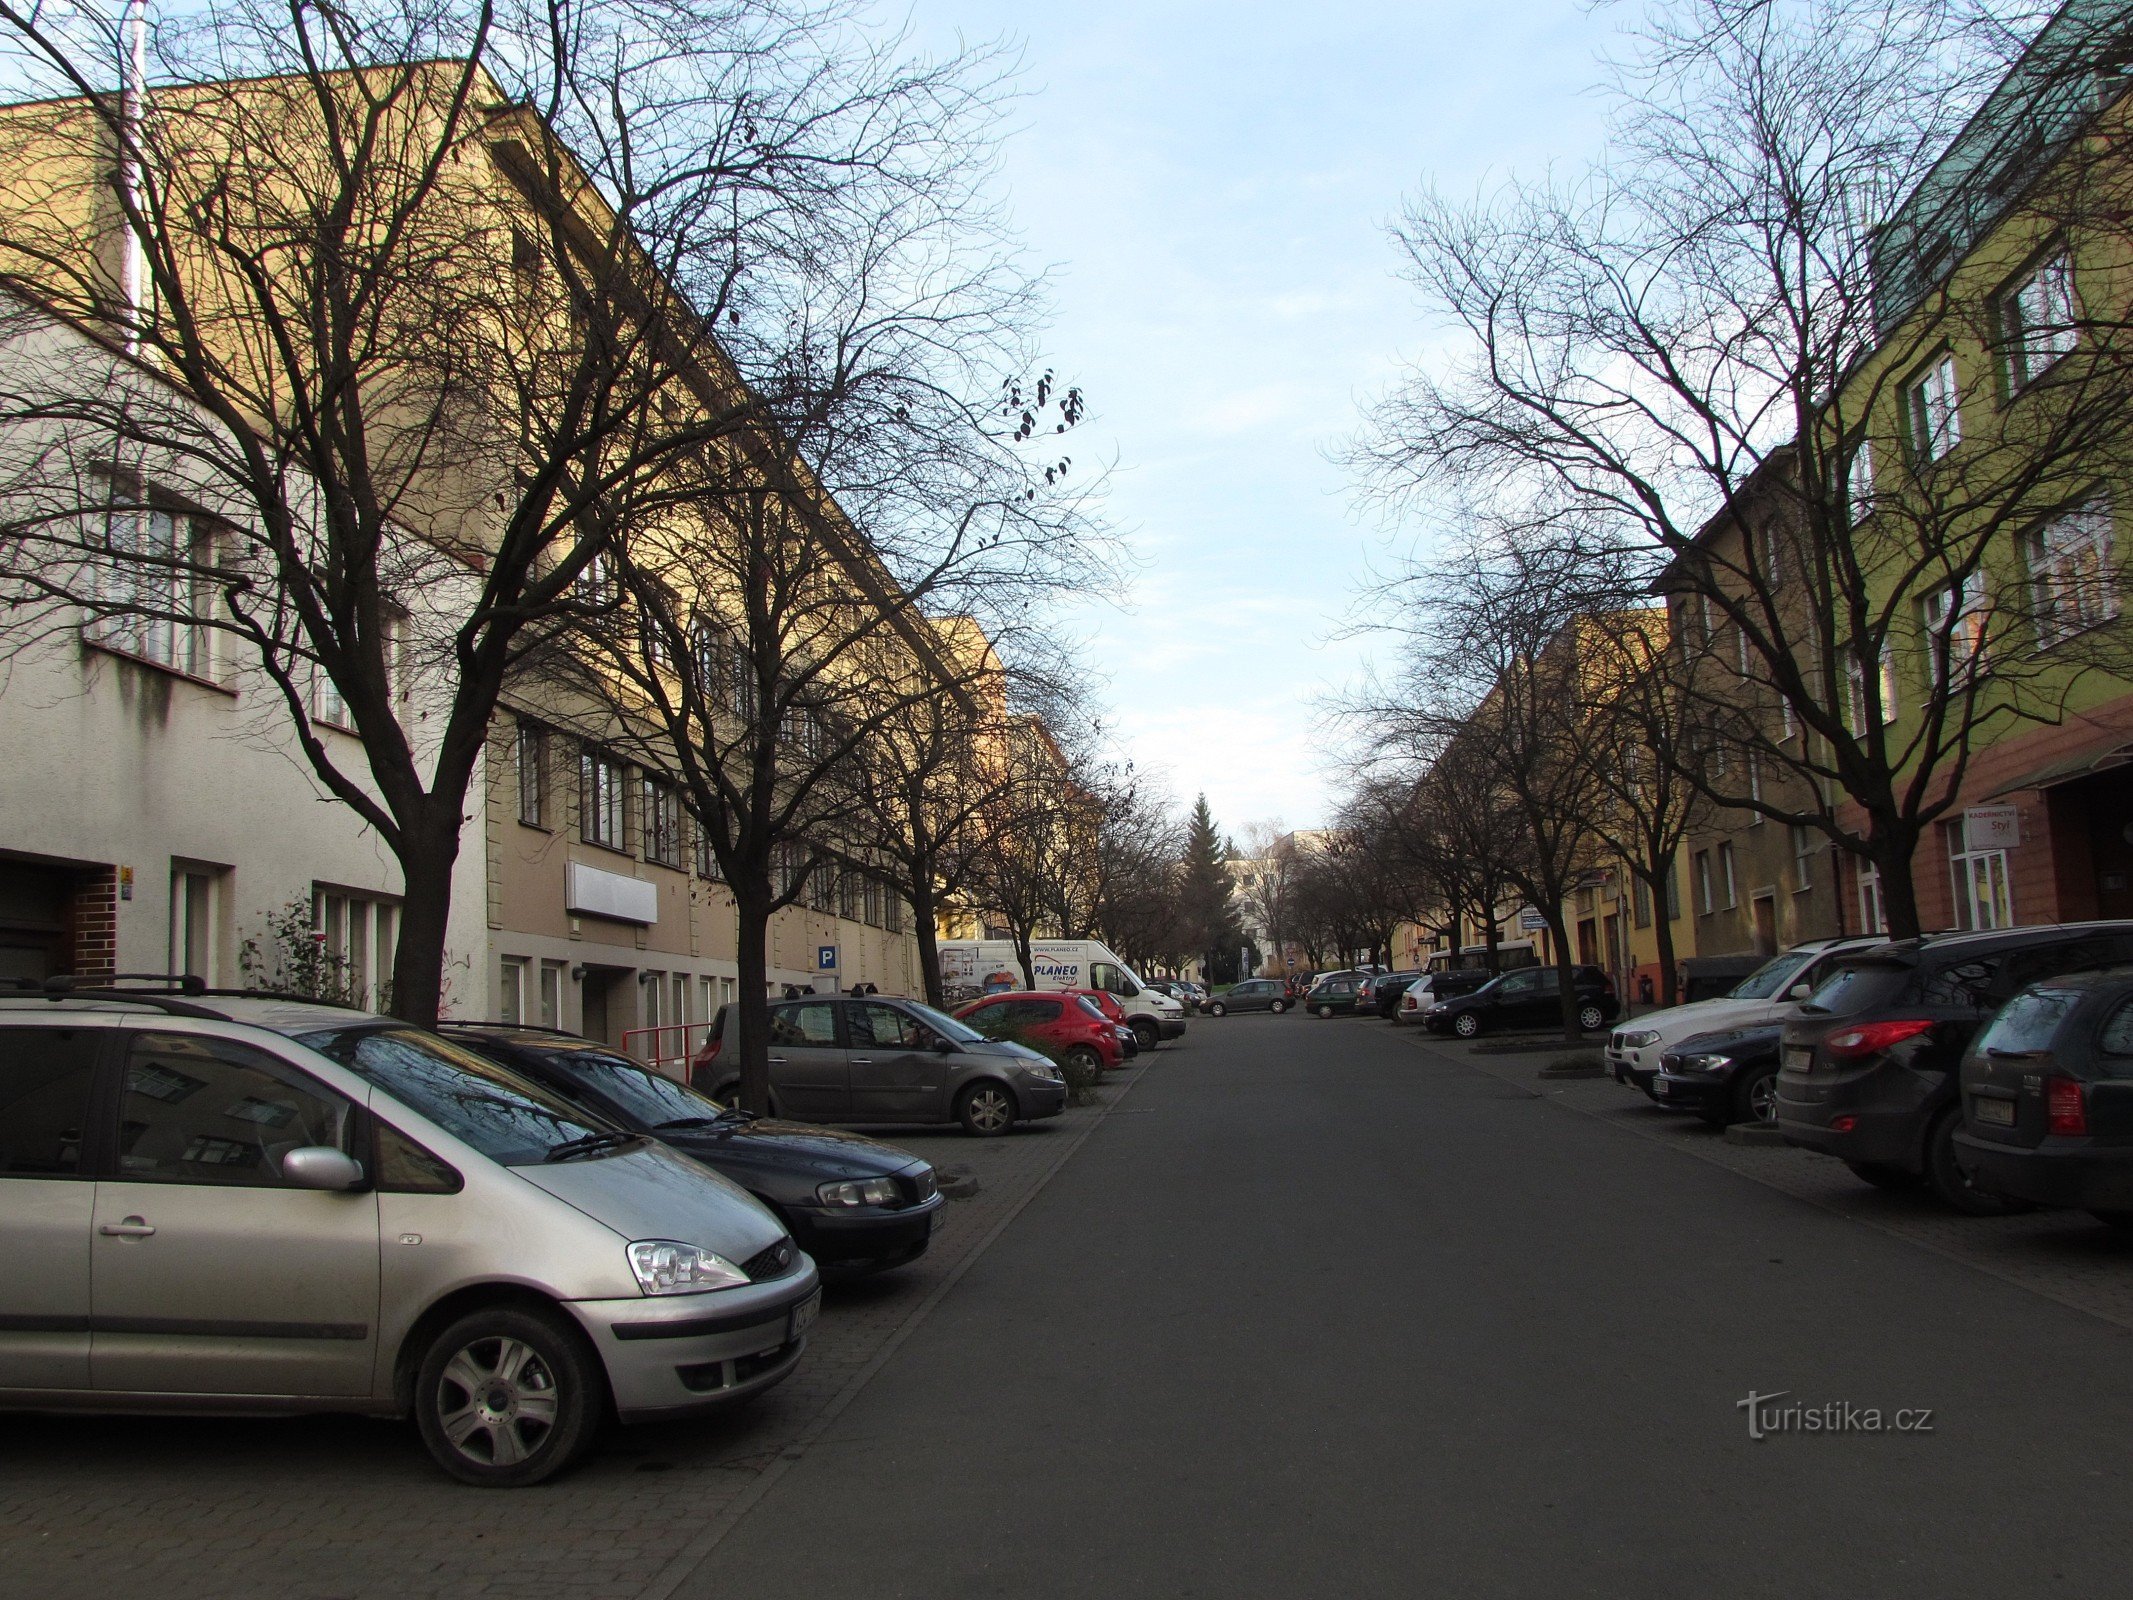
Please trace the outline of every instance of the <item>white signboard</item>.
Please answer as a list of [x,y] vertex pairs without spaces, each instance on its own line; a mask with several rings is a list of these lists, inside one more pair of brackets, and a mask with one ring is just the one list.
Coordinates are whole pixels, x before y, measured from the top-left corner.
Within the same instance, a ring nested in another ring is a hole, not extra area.
[[1548,925],[1545,915],[1539,910],[1530,906],[1521,909],[1519,916],[1519,928],[1524,931],[1538,931],[1546,929]]
[[1964,850],[1971,853],[2010,850],[2020,844],[2019,812],[2015,804],[1971,807],[1963,813]]

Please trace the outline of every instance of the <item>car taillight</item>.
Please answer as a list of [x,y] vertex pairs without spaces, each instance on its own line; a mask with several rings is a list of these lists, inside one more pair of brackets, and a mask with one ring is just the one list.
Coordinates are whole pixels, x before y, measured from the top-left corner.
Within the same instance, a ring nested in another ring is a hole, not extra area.
[[2053,1135],[2086,1135],[2088,1131],[2084,1085],[2075,1079],[2055,1075],[2045,1081],[2048,1130]]
[[1933,1019],[1897,1019],[1863,1024],[1839,1030],[1824,1038],[1822,1049],[1836,1060],[1855,1060],[1881,1052],[1902,1041],[1924,1034],[1935,1025]]

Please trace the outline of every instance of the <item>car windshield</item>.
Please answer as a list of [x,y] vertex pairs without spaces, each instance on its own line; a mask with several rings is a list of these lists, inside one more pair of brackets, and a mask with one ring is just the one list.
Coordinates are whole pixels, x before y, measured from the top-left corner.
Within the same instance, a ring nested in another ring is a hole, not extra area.
[[2024,1055],[2047,1050],[2061,1023],[2080,1001],[2079,991],[2060,989],[2035,989],[2013,997],[2000,1011],[1978,1040],[1979,1049],[1988,1054]]
[[1782,993],[1793,977],[1811,962],[1814,953],[1810,951],[1781,952],[1737,984],[1730,993],[1730,998],[1749,1000],[1767,999]]
[[908,1013],[951,1042],[959,1044],[984,1041],[985,1036],[966,1024],[944,1014],[925,1004],[913,1001],[899,1002]]
[[1863,962],[1836,967],[1804,1004],[1807,1009],[1828,1014],[1848,1015],[1894,999],[1911,973],[1907,966],[1885,962]]
[[589,1090],[603,1095],[639,1124],[656,1130],[680,1123],[717,1119],[725,1109],[721,1104],[633,1060],[604,1051],[573,1049],[540,1050],[541,1057]]
[[340,1063],[488,1158],[508,1166],[539,1164],[559,1146],[616,1133],[607,1123],[502,1066],[442,1038],[412,1028],[368,1025],[305,1034],[300,1042]]

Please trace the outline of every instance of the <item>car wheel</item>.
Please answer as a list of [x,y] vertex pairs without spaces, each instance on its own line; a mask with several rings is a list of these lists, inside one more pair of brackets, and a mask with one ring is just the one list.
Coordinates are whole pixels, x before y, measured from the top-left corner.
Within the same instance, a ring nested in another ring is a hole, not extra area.
[[1928,1187],[1941,1202],[1964,1215],[1977,1216],[1999,1216],[2030,1208],[2007,1200],[1975,1186],[1956,1160],[1951,1136],[1960,1121],[1959,1109],[1950,1107],[1937,1118],[1928,1134],[1925,1156],[1925,1174]]
[[1331,1004],[1321,1003],[1316,1009],[1316,1014],[1322,1019],[1330,1019],[1334,1014],[1334,1009]]
[[1604,1026],[1605,1018],[1602,1009],[1595,1004],[1587,1004],[1580,1007],[1577,1014],[1577,1019],[1580,1029],[1587,1032],[1597,1031]]
[[1226,1005],[1220,1002],[1212,1002],[1207,1008],[1207,1014],[1214,1017],[1220,1017],[1226,1015]]
[[1756,1070],[1745,1075],[1734,1084],[1731,1097],[1732,1109],[1731,1121],[1768,1126],[1775,1124],[1777,1117],[1777,1066],[1773,1064],[1766,1068]]
[[605,1386],[598,1361],[575,1330],[553,1313],[501,1306],[471,1312],[444,1329],[431,1344],[417,1373],[415,1406],[419,1430],[432,1455],[447,1472],[464,1482],[483,1487],[518,1487],[542,1482],[566,1467],[589,1446],[606,1406]]
[[969,1086],[958,1099],[955,1112],[957,1119],[968,1134],[979,1137],[995,1137],[1006,1133],[1015,1121],[1016,1107],[1012,1093],[1003,1083],[984,1081]]
[[1135,1018],[1130,1025],[1142,1050],[1152,1052],[1156,1050],[1161,1041],[1160,1031],[1156,1024],[1144,1018]]
[[1916,1176],[1898,1167],[1882,1163],[1862,1162],[1846,1162],[1847,1167],[1856,1177],[1873,1186],[1887,1190],[1898,1190],[1913,1187],[1918,1181]]
[[1468,1039],[1476,1037],[1482,1029],[1478,1015],[1472,1012],[1465,1012],[1458,1015],[1453,1021],[1452,1030],[1459,1038]]
[[1278,999],[1271,1002],[1269,1008],[1273,1014],[1283,1014],[1287,1008],[1287,1001]]
[[1102,1058],[1093,1048],[1083,1046],[1073,1048],[1064,1054],[1063,1063],[1083,1072],[1100,1077],[1103,1067]]

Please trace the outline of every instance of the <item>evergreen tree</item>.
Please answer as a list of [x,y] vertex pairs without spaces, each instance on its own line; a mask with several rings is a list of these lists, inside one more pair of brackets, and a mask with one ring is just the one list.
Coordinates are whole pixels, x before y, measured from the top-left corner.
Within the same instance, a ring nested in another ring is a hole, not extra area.
[[1189,819],[1180,882],[1180,919],[1193,948],[1202,956],[1210,982],[1234,978],[1244,935],[1233,901],[1233,885],[1226,862],[1230,853],[1214,823],[1204,792],[1197,798]]

